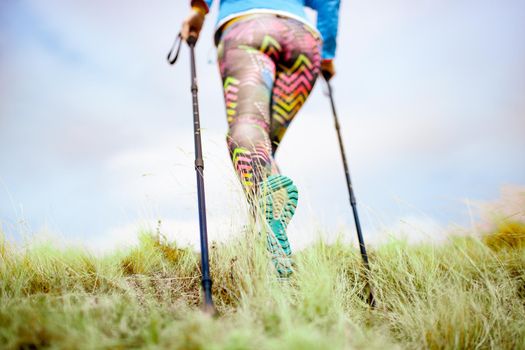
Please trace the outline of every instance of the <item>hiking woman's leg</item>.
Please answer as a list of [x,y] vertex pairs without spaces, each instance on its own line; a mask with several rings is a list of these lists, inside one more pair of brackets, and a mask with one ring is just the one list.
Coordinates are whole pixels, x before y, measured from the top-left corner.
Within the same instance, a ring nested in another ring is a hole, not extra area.
[[[223,84],[229,130],[227,136],[227,141],[233,164],[250,202],[253,206],[254,196],[256,196],[259,184],[272,173],[272,166],[271,145],[269,136],[270,124],[270,101],[275,71],[275,65],[272,59],[251,45],[248,39],[243,36],[243,32],[238,28],[234,28],[226,32],[219,46],[219,61]],[[237,23],[236,27],[242,27],[242,23]]]
[[283,33],[282,45],[284,51],[276,67],[276,77],[272,93],[272,99],[271,114],[272,114],[270,135],[272,146],[272,155],[274,155],[288,127],[295,116],[307,99],[314,86],[316,80],[320,70],[320,41],[316,33],[313,32],[302,23],[292,20],[288,20],[287,24],[289,27],[287,31]]

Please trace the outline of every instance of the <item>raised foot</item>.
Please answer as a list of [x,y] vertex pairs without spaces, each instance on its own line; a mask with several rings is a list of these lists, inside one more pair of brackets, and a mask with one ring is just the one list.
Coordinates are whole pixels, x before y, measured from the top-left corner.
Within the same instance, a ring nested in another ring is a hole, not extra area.
[[281,175],[271,175],[261,184],[260,191],[261,195],[260,200],[260,207],[263,212],[267,228],[267,246],[268,250],[272,256],[272,260],[280,277],[288,277],[292,272],[291,250],[286,231],[286,229],[294,214],[298,201],[298,193],[297,188],[288,177]]

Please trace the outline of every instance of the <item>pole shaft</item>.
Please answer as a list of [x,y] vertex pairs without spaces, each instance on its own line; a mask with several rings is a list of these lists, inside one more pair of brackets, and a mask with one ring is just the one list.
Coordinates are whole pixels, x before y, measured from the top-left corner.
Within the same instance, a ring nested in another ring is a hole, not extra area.
[[339,123],[334,101],[332,88],[328,78],[326,81],[328,88],[331,107],[333,114],[335,127],[338,139],[345,175],[349,195],[349,199],[352,209],[359,245],[360,252],[367,275],[367,281],[369,292],[368,302],[373,308],[375,305],[375,299],[369,282],[368,281],[371,272],[367,253],[357,209],[357,203],[352,184],[348,165]]
[[205,199],[204,180],[203,174],[204,168],[202,153],[201,134],[198,99],[198,90],[196,70],[194,42],[189,42],[191,63],[191,87],[193,106],[194,138],[195,148],[195,166],[197,182],[197,189],[199,216],[200,238],[201,256],[202,286],[204,294],[204,305],[213,307],[213,303],[211,290],[212,282],[210,275],[209,266],[207,227]]

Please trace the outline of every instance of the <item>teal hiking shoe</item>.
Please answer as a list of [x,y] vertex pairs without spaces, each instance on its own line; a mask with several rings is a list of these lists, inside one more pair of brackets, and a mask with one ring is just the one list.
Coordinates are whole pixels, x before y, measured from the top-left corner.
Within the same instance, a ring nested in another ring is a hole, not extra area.
[[261,184],[260,191],[261,196],[259,204],[265,220],[267,229],[267,248],[272,257],[272,261],[280,277],[289,277],[293,271],[292,268],[291,249],[286,232],[286,228],[294,214],[298,201],[298,193],[297,188],[288,177],[281,175],[271,175]]

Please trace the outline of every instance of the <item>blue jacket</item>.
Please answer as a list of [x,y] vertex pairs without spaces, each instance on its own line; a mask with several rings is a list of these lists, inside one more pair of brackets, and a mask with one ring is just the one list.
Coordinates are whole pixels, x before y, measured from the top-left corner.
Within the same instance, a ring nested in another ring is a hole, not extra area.
[[[220,6],[218,20],[219,26],[227,20],[243,14],[245,12],[260,9],[267,11],[275,11],[281,13],[285,12],[308,23],[304,7],[307,6],[317,11],[317,28],[323,38],[322,59],[330,59],[335,58],[337,32],[338,28],[340,0],[220,0]],[[213,0],[191,0],[192,5],[196,3],[204,3],[209,8],[211,7]]]

